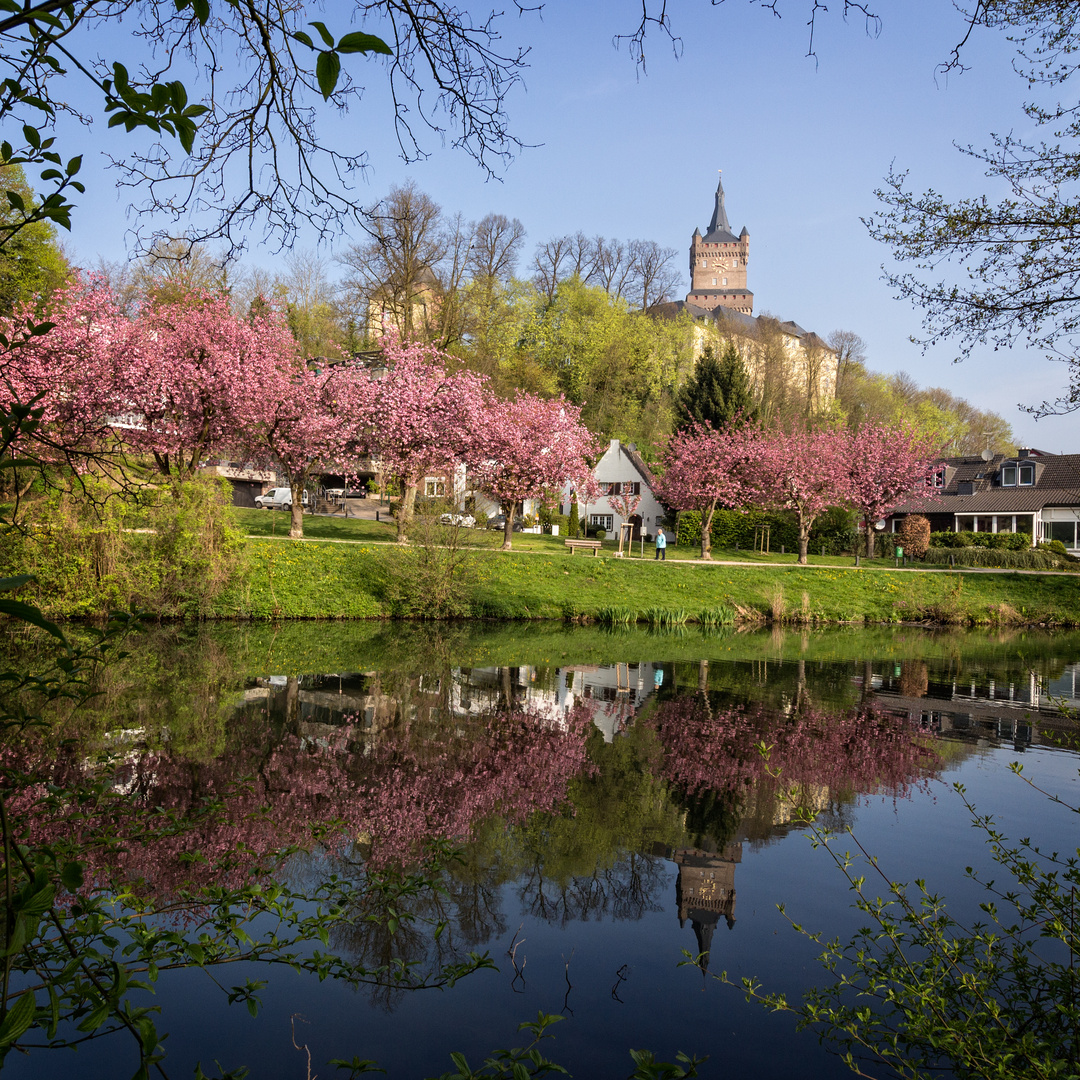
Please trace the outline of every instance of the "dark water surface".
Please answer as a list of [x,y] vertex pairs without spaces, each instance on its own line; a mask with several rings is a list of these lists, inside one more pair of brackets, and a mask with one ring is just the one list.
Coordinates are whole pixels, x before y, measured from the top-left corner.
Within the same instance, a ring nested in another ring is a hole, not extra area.
[[[416,912],[447,920],[438,938],[426,924],[404,925],[392,939],[362,921],[331,939],[330,947],[374,962],[394,955],[429,971],[472,950],[488,951],[498,969],[474,972],[449,990],[350,989],[283,970],[251,973],[270,980],[258,1018],[228,1005],[208,974],[190,969],[158,984],[169,1076],[247,1065],[253,1077],[308,1077],[307,1048],[313,1074],[333,1078],[332,1058],[373,1058],[394,1078],[434,1077],[451,1069],[450,1050],[462,1051],[475,1068],[493,1048],[521,1045],[516,1025],[543,1012],[563,1015],[544,1050],[578,1077],[629,1077],[631,1047],[708,1056],[702,1077],[828,1078],[852,1075],[811,1033],[796,1034],[790,1018],[768,1014],[714,976],[752,976],[791,996],[828,977],[814,958],[821,949],[793,931],[776,906],[806,927],[843,938],[862,925],[843,877],[809,839],[802,811],[835,828],[851,828],[893,881],[925,878],[959,916],[972,913],[982,897],[962,869],[989,865],[986,847],[951,785],[957,783],[1014,838],[1036,836],[1047,848],[1076,848],[1077,820],[1012,775],[1013,760],[1044,789],[1077,805],[1080,734],[1059,707],[1080,705],[1080,634],[942,635],[919,630],[685,634],[539,627],[480,628],[313,625],[150,631],[103,678],[95,704],[68,723],[80,755],[106,745],[122,762],[115,781],[130,799],[181,812],[251,776],[251,806],[269,806],[270,814],[201,841],[209,848],[244,844],[255,850],[303,836],[314,819],[341,823],[324,845],[290,858],[285,875],[296,884],[409,864],[426,837],[462,843],[461,859],[443,874],[444,897],[416,897]],[[128,1077],[135,1065],[123,1036],[73,1052],[8,1058],[11,1077]],[[164,898],[194,872],[175,851],[141,850],[126,857]],[[212,976],[231,986],[244,976],[231,969]]]

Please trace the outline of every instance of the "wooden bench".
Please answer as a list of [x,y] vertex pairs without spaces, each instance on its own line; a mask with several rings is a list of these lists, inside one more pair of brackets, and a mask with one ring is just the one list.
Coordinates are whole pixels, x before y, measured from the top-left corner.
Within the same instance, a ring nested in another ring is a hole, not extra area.
[[598,540],[578,539],[566,539],[563,544],[570,549],[571,556],[578,549],[591,550],[594,557],[600,549],[602,542]]

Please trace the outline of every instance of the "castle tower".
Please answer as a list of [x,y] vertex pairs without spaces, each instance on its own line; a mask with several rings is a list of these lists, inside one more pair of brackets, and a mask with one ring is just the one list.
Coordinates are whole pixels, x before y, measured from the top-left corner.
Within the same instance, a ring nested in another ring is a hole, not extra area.
[[685,301],[710,311],[720,308],[730,308],[747,315],[753,315],[753,294],[747,289],[747,269],[749,253],[749,234],[745,226],[737,238],[732,232],[726,212],[722,181],[718,181],[712,217],[705,236],[695,228],[690,249],[691,288]]

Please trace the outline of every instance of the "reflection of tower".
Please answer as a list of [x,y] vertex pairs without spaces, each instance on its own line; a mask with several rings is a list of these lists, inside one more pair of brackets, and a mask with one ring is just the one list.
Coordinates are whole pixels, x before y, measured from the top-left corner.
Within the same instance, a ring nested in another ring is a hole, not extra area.
[[714,931],[722,915],[729,929],[733,928],[736,897],[734,882],[735,864],[741,861],[742,843],[727,844],[721,853],[711,854],[699,849],[683,849],[675,852],[674,861],[679,868],[676,884],[676,896],[680,926],[690,919],[697,941],[698,962],[703,972],[707,972]]

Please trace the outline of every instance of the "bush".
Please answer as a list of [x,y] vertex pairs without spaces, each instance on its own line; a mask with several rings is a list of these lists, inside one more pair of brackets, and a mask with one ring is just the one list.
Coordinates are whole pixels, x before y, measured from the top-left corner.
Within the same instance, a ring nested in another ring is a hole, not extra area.
[[415,517],[408,547],[394,560],[383,597],[390,606],[396,618],[438,619],[464,617],[470,615],[469,582],[476,554],[462,546],[461,530],[440,527],[438,516],[426,514]]
[[992,533],[964,531],[959,532],[942,531],[930,533],[930,545],[934,547],[960,548],[979,547],[1019,551],[1031,547],[1031,535],[1026,533]]
[[567,533],[570,538],[578,538],[580,534],[580,520],[578,506],[576,499],[571,502]]
[[1039,548],[1063,557],[1067,557],[1068,553],[1064,543],[1058,540],[1051,540],[1040,543]]
[[594,535],[595,539],[602,541],[606,539],[607,534],[605,529],[599,528],[594,531]]
[[955,566],[990,567],[1012,569],[1060,569],[1065,563],[1061,558],[1047,550],[1026,548],[1019,551],[981,547],[954,548],[930,547],[924,557],[925,564],[948,565],[951,558]]
[[[752,549],[754,544],[755,529],[760,526],[770,526],[770,549],[777,551],[784,545],[790,551],[798,548],[798,531],[793,519],[785,515],[772,514],[757,510],[752,510],[745,513],[734,510],[719,510],[714,514],[710,536],[713,547]],[[682,511],[677,516],[676,538],[679,546],[699,546],[701,539],[701,514],[697,511]]]
[[929,520],[924,516],[916,514],[909,514],[901,520],[899,529],[896,535],[897,542],[901,544],[906,554],[918,558],[924,556],[930,545],[930,537],[931,533]]
[[201,617],[210,613],[214,601],[239,570],[244,540],[236,526],[228,481],[205,477],[139,490],[137,497],[117,490],[99,477],[82,477],[82,488],[56,494],[30,510],[31,535],[9,545],[0,568],[4,573],[29,572],[35,574],[48,613],[64,617],[103,616],[111,609],[138,609],[160,617]]

